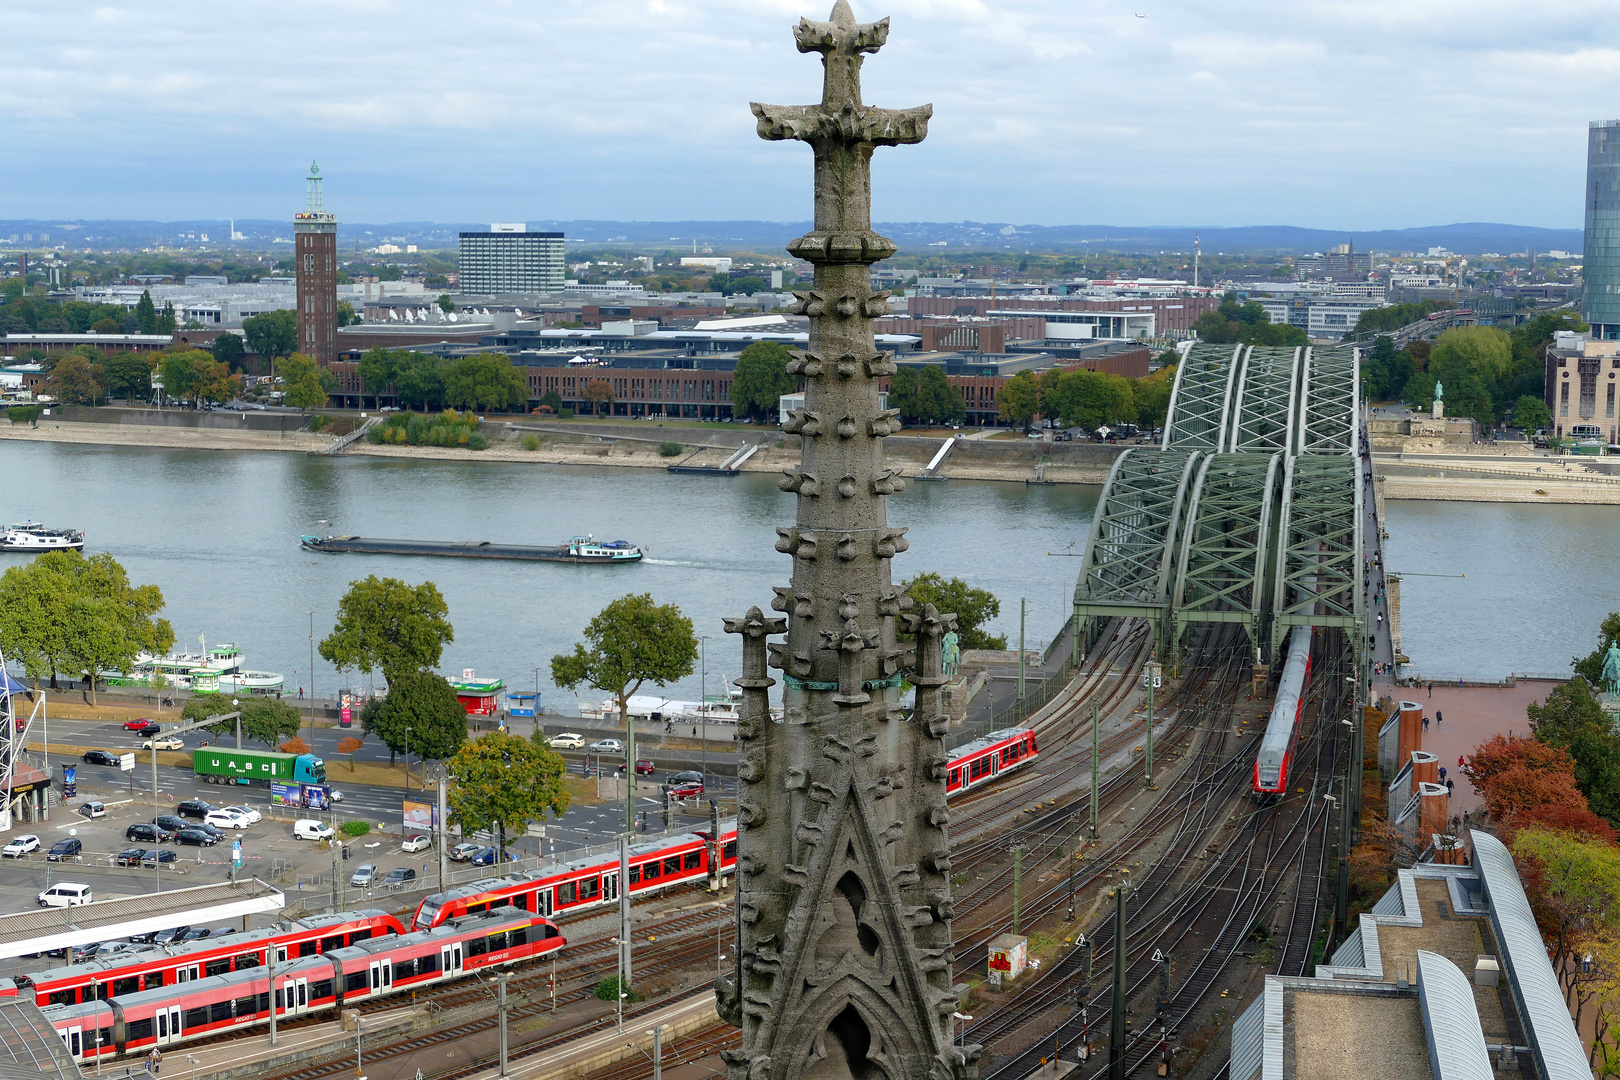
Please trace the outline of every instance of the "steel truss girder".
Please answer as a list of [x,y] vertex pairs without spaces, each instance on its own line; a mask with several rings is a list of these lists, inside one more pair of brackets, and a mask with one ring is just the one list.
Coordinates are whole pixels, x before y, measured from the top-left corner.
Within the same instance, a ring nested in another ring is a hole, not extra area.
[[1359,457],[1354,454],[1302,454],[1287,459],[1278,532],[1278,552],[1272,598],[1273,608],[1271,647],[1274,656],[1284,635],[1294,626],[1338,626],[1359,634],[1363,618],[1363,594],[1360,588],[1363,514],[1363,490],[1357,475]]
[[1139,616],[1149,619],[1161,639],[1167,628],[1168,594],[1182,515],[1194,472],[1202,455],[1198,451],[1133,448],[1117,458],[1104,487],[1083,554],[1081,570],[1073,598],[1077,623],[1092,616]]
[[1236,374],[1244,345],[1193,343],[1178,364],[1165,424],[1162,449],[1218,451],[1224,448]]
[[1284,455],[1280,450],[1271,454],[1235,453],[1203,456],[1192,493],[1181,540],[1172,606],[1173,640],[1179,642],[1188,626],[1195,623],[1235,623],[1242,626],[1256,651],[1264,645],[1264,623],[1269,614],[1270,563],[1275,507],[1280,496]]
[[1360,383],[1358,350],[1350,347],[1328,349],[1310,349],[1305,352],[1295,451],[1301,454],[1342,454],[1355,457],[1358,449],[1357,433]]
[[1289,449],[1293,432],[1299,371],[1304,349],[1297,347],[1254,346],[1247,350],[1240,372],[1229,424],[1226,448],[1228,452],[1263,452]]

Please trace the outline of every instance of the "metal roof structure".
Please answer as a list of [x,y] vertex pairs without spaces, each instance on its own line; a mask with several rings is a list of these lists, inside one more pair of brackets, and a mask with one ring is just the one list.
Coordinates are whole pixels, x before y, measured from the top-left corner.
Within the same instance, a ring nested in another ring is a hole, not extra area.
[[52,951],[70,946],[115,939],[162,930],[185,923],[198,924],[278,911],[286,904],[283,892],[252,877],[234,884],[227,882],[104,901],[73,907],[40,909],[0,915],[0,958]]
[[1510,852],[1496,837],[1476,830],[1472,834],[1475,857],[1494,930],[1501,946],[1503,967],[1526,1024],[1526,1035],[1547,1080],[1590,1080],[1591,1070],[1558,983]]
[[77,1065],[69,1055],[60,1036],[27,995],[13,998],[0,998],[0,1080],[81,1080],[82,1075]]
[[1452,962],[1437,953],[1420,949],[1416,951],[1417,965],[1417,986],[1426,1033],[1434,1080],[1494,1080],[1495,1074],[1483,1036],[1472,983]]

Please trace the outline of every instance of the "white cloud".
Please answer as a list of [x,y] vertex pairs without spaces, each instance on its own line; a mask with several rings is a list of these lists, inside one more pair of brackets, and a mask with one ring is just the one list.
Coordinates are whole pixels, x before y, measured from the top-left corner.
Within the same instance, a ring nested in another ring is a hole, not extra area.
[[[349,220],[556,218],[807,218],[809,151],[758,142],[747,102],[806,103],[820,96],[820,64],[795,52],[790,30],[799,15],[826,16],[793,0],[568,0],[450,5],[419,0],[247,0],[231,5],[154,0],[93,8],[88,17],[54,6],[9,9],[0,54],[9,166],[0,179],[7,216],[285,216],[301,202],[300,174],[312,156],[321,159],[330,204]],[[1192,0],[901,0],[857,2],[859,17],[893,16],[889,46],[865,63],[866,100],[890,107],[935,103],[930,138],[920,146],[880,151],[874,168],[879,219],[1232,224],[1267,222],[1370,228],[1469,220],[1578,225],[1586,122],[1619,111],[1620,57],[1593,34],[1614,21],[1612,3],[1527,5],[1496,0],[1257,0],[1241,5]]]

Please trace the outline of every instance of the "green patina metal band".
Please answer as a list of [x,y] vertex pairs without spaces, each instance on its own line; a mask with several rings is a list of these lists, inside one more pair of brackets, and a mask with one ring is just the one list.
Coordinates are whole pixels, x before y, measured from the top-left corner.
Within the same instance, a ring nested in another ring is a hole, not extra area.
[[[785,684],[790,687],[803,690],[838,690],[838,683],[834,682],[806,680],[784,673],[783,678]],[[864,681],[862,687],[866,690],[897,688],[904,684],[903,675],[897,674],[885,679]]]

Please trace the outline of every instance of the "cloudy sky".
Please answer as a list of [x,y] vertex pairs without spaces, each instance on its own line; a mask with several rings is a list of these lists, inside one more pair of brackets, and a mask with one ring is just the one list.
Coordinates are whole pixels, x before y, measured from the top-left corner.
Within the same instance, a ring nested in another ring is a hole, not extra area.
[[[789,28],[799,15],[827,16],[799,0],[235,0],[231,3],[31,4],[3,0],[0,39],[0,218],[281,218],[302,206],[302,173],[319,158],[331,208],[347,221],[803,219],[809,216],[810,150],[756,139],[748,102],[805,103],[820,98],[820,62],[795,52]],[[923,145],[878,151],[874,215],[878,220],[1217,225],[1276,224],[1372,230],[1474,220],[1579,228],[1587,121],[1620,115],[1620,4],[1569,0],[930,0],[854,0],[858,18],[892,17],[890,45],[865,64],[866,101],[895,108],[932,101],[935,119]]]

